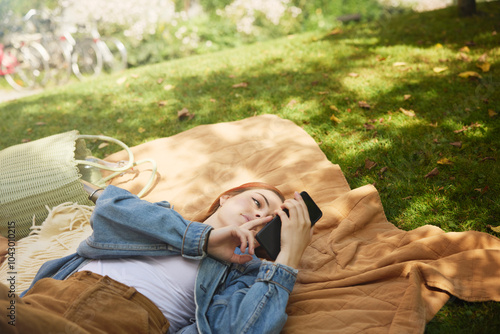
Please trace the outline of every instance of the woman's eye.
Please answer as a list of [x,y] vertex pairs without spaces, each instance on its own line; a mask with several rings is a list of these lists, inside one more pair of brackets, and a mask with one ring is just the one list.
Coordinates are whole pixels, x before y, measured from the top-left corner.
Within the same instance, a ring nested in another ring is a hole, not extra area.
[[260,208],[261,206],[260,202],[256,199],[254,198],[252,198],[257,207]]

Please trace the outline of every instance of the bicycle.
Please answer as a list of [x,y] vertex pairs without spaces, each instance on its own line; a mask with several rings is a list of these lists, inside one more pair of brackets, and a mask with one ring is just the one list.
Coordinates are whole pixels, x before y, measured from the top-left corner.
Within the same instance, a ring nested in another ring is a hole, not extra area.
[[33,41],[27,41],[25,36],[22,38],[11,37],[12,42],[6,45],[0,43],[0,75],[5,77],[6,81],[16,90],[24,90],[33,88],[38,84],[43,85],[47,76],[48,70],[48,55],[44,48],[39,44]]
[[40,35],[39,43],[45,48],[49,55],[50,78],[57,84],[62,84],[67,82],[71,76],[72,64],[70,49],[65,44],[61,37],[58,37],[56,31],[55,16],[45,11],[41,13],[34,9],[30,9],[23,19],[28,30],[35,32]]
[[73,71],[76,76],[82,80],[88,77],[99,75],[103,70],[110,72],[124,70],[127,66],[127,52],[123,43],[115,37],[102,37],[97,28],[97,24],[93,23],[90,28],[86,25],[78,25],[79,30],[89,37],[84,37],[77,40],[73,54]]

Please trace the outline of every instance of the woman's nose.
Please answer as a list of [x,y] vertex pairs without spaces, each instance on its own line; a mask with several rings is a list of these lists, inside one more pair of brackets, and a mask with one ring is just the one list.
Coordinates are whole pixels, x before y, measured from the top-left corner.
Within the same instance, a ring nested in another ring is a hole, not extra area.
[[266,210],[262,209],[259,209],[261,210],[256,210],[255,214],[255,218],[259,218],[264,217],[268,215]]

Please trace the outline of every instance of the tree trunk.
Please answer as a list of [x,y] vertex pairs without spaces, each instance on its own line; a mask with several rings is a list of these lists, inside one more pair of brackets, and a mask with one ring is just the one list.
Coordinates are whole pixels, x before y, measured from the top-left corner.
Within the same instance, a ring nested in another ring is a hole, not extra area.
[[471,16],[476,14],[476,0],[458,0],[458,5],[459,15],[462,16]]

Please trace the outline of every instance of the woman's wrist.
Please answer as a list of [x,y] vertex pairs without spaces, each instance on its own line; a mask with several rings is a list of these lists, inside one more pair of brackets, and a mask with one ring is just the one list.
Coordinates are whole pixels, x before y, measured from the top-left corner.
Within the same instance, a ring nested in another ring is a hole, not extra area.
[[281,250],[278,256],[275,261],[275,263],[279,263],[287,266],[293,268],[297,269],[299,265],[301,257],[302,256],[295,253],[297,252],[292,252],[285,250]]

